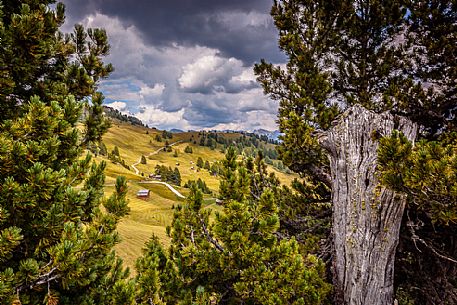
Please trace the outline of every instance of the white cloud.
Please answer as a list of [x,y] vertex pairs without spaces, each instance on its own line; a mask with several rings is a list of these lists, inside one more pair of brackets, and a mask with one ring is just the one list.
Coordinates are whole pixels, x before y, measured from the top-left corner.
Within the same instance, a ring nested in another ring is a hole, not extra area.
[[254,72],[252,68],[249,68],[242,71],[241,74],[233,76],[230,81],[237,83],[248,83],[254,81],[256,81],[256,78]]
[[165,88],[165,85],[161,83],[157,83],[152,87],[145,85],[140,88],[140,90],[139,94],[143,96],[153,95],[154,96],[160,96],[163,92]]
[[112,100],[122,100],[128,102],[133,103],[137,105],[147,103],[147,102],[160,100],[162,94],[165,89],[165,85],[160,83],[156,83],[152,87],[147,85],[140,80],[132,79],[126,79],[122,78],[115,80],[106,80],[101,83],[100,90],[102,90],[105,96],[106,97]]
[[127,106],[128,105],[124,102],[118,101],[113,102],[108,104],[106,104],[106,106],[116,109],[120,111],[122,111],[126,110]]
[[120,20],[100,13],[96,13],[86,17],[82,22],[85,27],[101,27],[106,29],[111,47],[107,61],[113,63],[115,70],[112,77],[134,78],[141,81],[146,84],[163,84],[171,79],[175,80],[181,71],[181,67],[193,61],[195,58],[209,54],[214,54],[218,50],[200,46],[185,46],[173,45],[158,48],[145,43],[140,32],[135,26],[123,24]]
[[275,123],[276,115],[272,114],[262,111],[254,111],[248,113],[244,116],[238,121],[236,121],[229,123],[221,123],[209,128],[204,128],[207,130],[240,130],[253,131],[257,129],[261,128],[269,130],[277,130],[278,128],[277,124]]
[[242,62],[234,58],[224,58],[214,54],[200,57],[195,61],[183,67],[183,71],[178,80],[180,87],[191,92],[205,92],[212,91],[215,87],[224,85],[224,81],[228,78],[239,73],[242,67]]
[[[114,64],[115,71],[108,80],[101,82],[100,89],[118,110],[132,113],[148,125],[166,129],[174,128],[187,129],[199,129],[203,127],[225,128],[225,126],[237,126],[232,129],[248,129],[259,124],[266,129],[274,129],[277,103],[265,97],[261,89],[257,84],[251,67],[244,66],[242,61],[233,57],[229,58],[222,56],[218,50],[202,46],[184,46],[176,44],[161,48],[146,44],[141,33],[133,26],[124,24],[116,18],[107,16],[100,13],[96,13],[85,17],[81,23],[87,27],[101,27],[106,29],[111,46],[110,54],[105,61]],[[241,14],[242,23],[261,26],[263,17],[252,14]]]
[[259,86],[256,81],[256,78],[254,74],[254,70],[250,66],[249,68],[245,68],[241,73],[242,74],[232,76],[228,83],[228,87],[231,88],[239,88],[256,90]]
[[134,90],[131,85],[132,85],[132,79],[118,79],[116,80],[102,81],[100,85],[100,90],[104,93],[105,97],[114,100],[131,101],[135,101],[140,98],[138,90]]
[[255,82],[255,78],[251,67],[244,67],[242,61],[235,58],[225,58],[217,54],[213,54],[203,56],[191,63],[183,67],[183,71],[178,80],[179,85],[184,91],[194,93],[204,93],[225,92],[236,93],[256,86]]
[[159,126],[163,129],[168,129],[177,128],[185,130],[190,128],[191,126],[187,121],[183,119],[184,108],[176,112],[168,112],[149,106],[145,108],[143,108],[141,112],[135,114],[135,116],[150,126]]

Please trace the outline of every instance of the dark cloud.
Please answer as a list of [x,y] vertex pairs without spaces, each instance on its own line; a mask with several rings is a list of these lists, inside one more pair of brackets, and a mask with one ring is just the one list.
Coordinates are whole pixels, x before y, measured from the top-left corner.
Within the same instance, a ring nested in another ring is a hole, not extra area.
[[251,105],[243,106],[238,109],[241,113],[245,113],[255,111],[262,110],[266,111],[268,110],[267,105],[259,104],[261,105]]
[[284,58],[277,46],[277,32],[271,19],[268,15],[272,4],[270,0],[162,0],[155,1],[145,0],[130,1],[120,0],[64,0],[72,20],[78,20],[90,13],[98,12],[110,16],[118,18],[127,25],[133,25],[137,27],[146,43],[156,46],[168,46],[175,43],[186,46],[200,45],[218,49],[222,56],[240,58],[245,64],[251,64],[263,57],[274,62],[283,62]]
[[277,33],[269,12],[272,0],[140,0],[136,1],[114,0],[62,0],[67,6],[67,22],[62,30],[70,32],[72,23],[81,23],[87,27],[101,27],[107,30],[111,47],[110,55],[105,59],[114,65],[115,71],[109,79],[101,82],[100,89],[106,96],[106,102],[113,107],[133,114],[151,126],[167,129],[171,128],[190,129],[206,128],[251,130],[255,128],[276,129],[275,121],[278,105],[263,94],[252,70],[252,64],[262,58],[275,63],[285,63],[285,58],[279,51],[277,45]]
[[239,120],[240,113],[230,108],[230,104],[223,100],[215,100],[211,101],[201,100],[193,100],[190,107],[186,109],[184,113],[183,118],[194,123],[195,124],[203,127],[210,128],[222,123],[230,123],[235,122]]

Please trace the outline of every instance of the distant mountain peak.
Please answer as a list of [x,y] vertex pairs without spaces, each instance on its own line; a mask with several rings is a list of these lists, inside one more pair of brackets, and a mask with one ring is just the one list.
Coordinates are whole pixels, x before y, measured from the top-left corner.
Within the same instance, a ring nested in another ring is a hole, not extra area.
[[261,128],[253,131],[254,134],[261,136],[267,136],[269,140],[279,141],[279,137],[281,134],[279,130],[270,131],[262,128]]
[[266,129],[260,128],[258,129],[256,129],[252,132],[257,134],[264,133],[271,133],[274,131],[270,131]]
[[183,133],[184,131],[180,129],[174,128],[173,128],[169,130],[169,132],[174,133]]

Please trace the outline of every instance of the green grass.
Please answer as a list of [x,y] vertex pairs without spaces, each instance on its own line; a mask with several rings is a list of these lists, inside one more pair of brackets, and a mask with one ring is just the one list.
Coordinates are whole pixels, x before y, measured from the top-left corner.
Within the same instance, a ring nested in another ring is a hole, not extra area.
[[[165,246],[170,245],[170,240],[166,234],[166,227],[172,224],[173,212],[173,206],[184,203],[184,199],[179,198],[164,185],[156,184],[138,184],[154,171],[155,166],[159,164],[178,168],[181,174],[182,185],[189,180],[196,180],[200,178],[205,181],[209,188],[216,194],[218,190],[219,180],[204,169],[197,170],[196,162],[199,156],[205,161],[213,162],[224,159],[224,154],[217,149],[214,150],[187,142],[182,142],[172,148],[178,150],[178,157],[173,157],[173,152],[161,152],[147,158],[147,164],[140,164],[136,166],[145,176],[136,175],[133,169],[128,170],[119,164],[115,164],[103,156],[96,157],[97,162],[104,160],[107,164],[105,172],[106,176],[105,189],[106,196],[110,194],[115,190],[113,186],[117,176],[122,175],[127,178],[129,187],[127,197],[129,201],[130,213],[119,222],[118,229],[121,241],[116,247],[116,251],[130,269],[134,271],[135,260],[141,255],[144,245],[154,233]],[[115,122],[102,139],[110,153],[115,145],[119,148],[120,156],[129,166],[137,162],[142,155],[148,156],[152,152],[164,146],[165,140],[157,143],[154,139],[155,135],[162,132],[124,123]],[[182,140],[189,141],[193,135],[196,140],[198,132],[186,133],[174,134],[172,139],[167,139],[170,144]],[[222,207],[215,204],[214,196],[204,195],[205,207],[215,211],[222,211]],[[269,167],[278,177],[283,184],[289,185],[295,176],[282,173]],[[151,195],[147,200],[136,198],[136,192],[140,189],[151,189]],[[189,190],[183,187],[174,187],[185,196],[189,194]],[[184,149],[188,145],[192,147],[194,153],[190,154],[184,153]],[[237,138],[240,134],[225,134],[229,138]],[[214,214],[210,219],[214,219]]]

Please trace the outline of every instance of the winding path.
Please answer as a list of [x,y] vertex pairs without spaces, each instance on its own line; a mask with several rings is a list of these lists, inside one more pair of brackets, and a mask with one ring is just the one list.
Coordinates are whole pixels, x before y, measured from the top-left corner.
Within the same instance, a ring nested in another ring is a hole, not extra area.
[[[127,182],[135,182],[139,184],[160,184],[164,185],[171,190],[174,194],[180,198],[187,198],[183,195],[171,185],[165,182],[159,181],[134,181],[130,180]],[[109,183],[104,185],[106,187],[113,187],[116,185],[113,183]]]
[[165,182],[159,181],[141,181],[137,183],[140,184],[160,184],[164,185],[170,189],[174,194],[180,198],[187,198],[183,195],[172,186],[169,184]]
[[[165,182],[159,181],[140,181],[139,184],[160,184],[164,185],[171,190],[174,194],[180,198],[187,198],[183,195],[172,186],[169,184]],[[139,171],[135,166],[141,163],[141,156],[138,161],[130,166],[135,170],[135,174],[139,176],[140,176]],[[166,146],[164,146],[148,154],[146,157],[149,157],[153,155],[158,153],[166,148]],[[173,146],[176,144],[183,142],[183,140],[181,140],[170,144],[169,146]]]
[[[174,194],[180,198],[187,198],[183,195],[172,186],[169,184],[165,182],[159,181],[139,181],[138,184],[160,184],[164,185],[171,190]],[[139,161],[131,165],[134,170],[136,175],[140,176],[139,171],[136,167],[141,161],[141,156],[139,160]],[[156,154],[162,150],[166,148],[166,146],[164,146],[148,154],[147,157]],[[168,146],[171,146],[183,142],[183,140],[181,140],[173,143]],[[105,184],[105,186],[115,186],[115,184]]]
[[[130,166],[135,170],[135,174],[138,175],[139,175],[139,170],[135,166],[141,163],[141,156],[138,161]],[[166,148],[166,146],[165,146],[158,149],[157,150],[150,153],[146,156],[144,157],[148,157],[158,153]],[[177,141],[169,145],[170,146],[172,146],[179,143],[183,142],[183,140],[179,140],[181,141]]]

